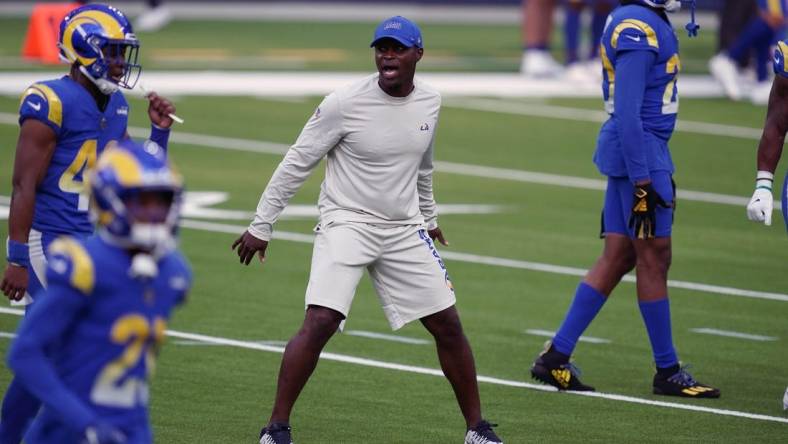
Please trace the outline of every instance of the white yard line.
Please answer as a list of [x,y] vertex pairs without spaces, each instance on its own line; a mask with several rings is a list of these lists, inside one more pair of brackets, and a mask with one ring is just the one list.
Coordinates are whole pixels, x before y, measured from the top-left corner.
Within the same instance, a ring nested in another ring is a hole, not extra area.
[[[176,340],[171,343],[184,346],[226,346],[226,344],[208,343],[204,341],[190,340]],[[249,341],[250,343],[283,347],[288,343],[285,341],[272,340],[270,341]]]
[[[507,180],[589,190],[598,190],[602,191],[606,189],[606,181],[601,179],[595,179],[511,169],[465,164],[443,161],[434,161],[435,170],[442,173],[449,173],[500,180]],[[744,208],[750,199],[746,197],[679,189],[676,196],[682,200],[721,204],[737,206]],[[777,200],[775,211],[779,211],[780,204]]]
[[777,341],[779,338],[771,336],[760,335],[737,332],[717,329],[713,328],[693,328],[689,330],[696,333],[728,337],[749,340],[765,342],[772,341]]
[[[445,161],[435,161],[435,168],[436,172],[470,176],[475,177],[531,183],[589,190],[604,190],[607,184],[604,180],[512,169],[465,164]],[[279,143],[235,138],[212,136],[211,135],[174,131],[171,136],[171,142],[204,147],[276,155],[283,155],[290,146]],[[750,199],[747,197],[678,189],[678,198],[683,200],[714,203],[744,207]],[[140,128],[132,127],[128,129],[132,136],[140,138],[147,138],[150,132],[149,128]],[[4,124],[17,125],[16,115],[8,113],[0,113],[0,123]],[[779,212],[781,207],[779,201],[775,201],[775,211]],[[581,115],[588,114],[585,110]]]
[[[540,329],[527,329],[523,332],[530,335],[552,338],[555,334],[555,331],[552,331]],[[612,341],[608,339],[594,337],[588,336],[581,336],[578,341],[597,344],[605,344],[612,343]]]
[[[602,110],[598,110],[539,104],[501,100],[474,98],[457,98],[444,101],[443,106],[483,111],[567,120],[600,123],[608,120],[608,114]],[[760,139],[762,129],[732,125],[727,125],[678,119],[676,131],[689,133],[756,140]],[[753,148],[749,144],[746,148]]]
[[[713,414],[717,415],[788,424],[788,418],[778,417],[733,410],[712,408],[688,404],[652,400],[630,396],[599,392],[565,392],[570,395],[592,397],[636,404]],[[418,374],[435,376],[443,378],[443,372],[439,369],[428,368],[371,359],[327,352],[323,352],[320,356],[321,360],[338,362],[363,366]],[[166,330],[167,337],[235,347],[280,354],[284,353],[284,347],[237,340],[226,338],[172,330]],[[540,391],[555,392],[553,387],[519,381],[510,380],[480,375],[477,378],[479,382]],[[0,307],[0,313],[22,315],[22,310],[9,309]]]
[[[443,258],[463,262],[496,266],[580,277],[585,276],[587,270],[580,268],[562,266],[533,262],[450,251],[444,249],[440,253]],[[788,294],[774,293],[683,281],[669,280],[668,287],[725,295],[788,302]],[[241,226],[184,219],[181,227],[208,231],[240,235],[247,227]],[[273,238],[303,243],[313,243],[314,235],[280,231],[274,231]],[[635,276],[628,275],[623,278],[624,282],[635,283]]]
[[[275,97],[322,96],[368,76],[372,72],[316,72],[294,71],[287,72],[221,71],[146,71],[143,76],[146,84],[159,93],[170,97],[191,95],[210,96]],[[535,79],[525,77],[516,72],[500,73],[485,73],[471,72],[455,73],[421,72],[417,78],[438,90],[444,98],[469,97],[533,98],[538,97],[576,97],[599,98],[601,85],[596,81],[582,82],[573,82],[571,88],[567,88],[567,78]],[[0,93],[16,97],[35,80],[61,77],[65,71],[52,72],[0,72]],[[724,97],[722,87],[709,75],[681,75],[681,98]],[[135,90],[129,93],[142,95],[141,91]]]

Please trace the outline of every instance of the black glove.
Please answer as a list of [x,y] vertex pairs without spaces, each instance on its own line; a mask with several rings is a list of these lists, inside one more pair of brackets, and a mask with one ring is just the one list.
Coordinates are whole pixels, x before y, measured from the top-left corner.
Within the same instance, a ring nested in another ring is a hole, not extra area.
[[658,205],[664,208],[669,208],[673,205],[665,202],[654,189],[651,182],[641,185],[635,185],[633,206],[629,221],[629,228],[634,230],[636,239],[649,239],[654,237],[656,230],[656,208]]

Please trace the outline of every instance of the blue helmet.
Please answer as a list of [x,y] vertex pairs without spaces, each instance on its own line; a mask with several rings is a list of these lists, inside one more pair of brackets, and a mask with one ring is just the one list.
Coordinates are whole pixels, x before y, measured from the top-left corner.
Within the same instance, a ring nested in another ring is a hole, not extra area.
[[[61,59],[71,64],[77,63],[81,72],[85,75],[105,94],[111,94],[121,87],[129,89],[133,88],[137,81],[141,72],[141,67],[137,62],[139,46],[139,41],[133,32],[130,22],[122,12],[112,6],[101,4],[89,4],[75,9],[66,15],[61,23],[58,44]],[[122,75],[113,78],[110,68],[111,60],[117,57],[125,58]]]
[[680,9],[681,5],[679,0],[636,0],[636,2],[649,6],[657,8],[665,9],[669,12],[674,12]]
[[700,27],[695,21],[695,0],[635,0],[636,2],[646,6],[663,9],[669,12],[677,12],[681,7],[682,2],[690,5],[691,18],[689,23],[685,27],[690,37],[696,36]]
[[[180,211],[183,187],[181,176],[168,164],[164,150],[152,141],[143,145],[130,140],[109,145],[100,156],[89,179],[91,195],[90,213],[99,234],[109,242],[124,248],[162,254],[174,248]],[[145,206],[144,199],[145,194],[157,196],[159,204]]]

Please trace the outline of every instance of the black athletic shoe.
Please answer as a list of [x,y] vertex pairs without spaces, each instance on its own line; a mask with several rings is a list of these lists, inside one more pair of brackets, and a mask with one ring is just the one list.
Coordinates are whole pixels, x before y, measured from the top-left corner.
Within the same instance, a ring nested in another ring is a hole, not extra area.
[[475,427],[468,429],[465,438],[465,444],[503,444],[503,442],[494,432],[492,428],[497,426],[497,424],[492,424],[482,419]]
[[531,374],[534,379],[553,386],[560,390],[581,391],[595,391],[594,387],[589,386],[584,384],[579,380],[580,370],[569,361],[569,357],[554,350],[552,344],[547,343],[547,349],[538,356],[531,368]]
[[660,395],[685,397],[694,398],[720,398],[720,390],[705,384],[696,381],[687,370],[690,366],[680,367],[676,364],[675,368],[668,371],[658,371],[653,380],[653,393]]
[[291,436],[291,428],[288,423],[273,423],[261,429],[260,435],[259,444],[293,444]]

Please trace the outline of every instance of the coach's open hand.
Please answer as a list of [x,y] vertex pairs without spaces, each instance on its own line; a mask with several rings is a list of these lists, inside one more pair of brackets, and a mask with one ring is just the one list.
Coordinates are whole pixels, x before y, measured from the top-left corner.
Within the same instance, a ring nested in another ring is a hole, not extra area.
[[437,239],[437,241],[441,244],[448,247],[449,243],[445,239],[440,228],[438,227],[437,227],[431,230],[428,230],[428,234],[430,238],[434,241]]
[[248,265],[256,254],[258,254],[261,262],[264,262],[265,258],[265,252],[269,241],[259,239],[252,235],[246,230],[238,239],[236,239],[232,245],[232,250],[235,250],[237,246],[237,251],[241,263]]

